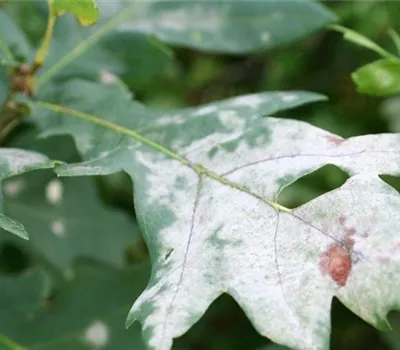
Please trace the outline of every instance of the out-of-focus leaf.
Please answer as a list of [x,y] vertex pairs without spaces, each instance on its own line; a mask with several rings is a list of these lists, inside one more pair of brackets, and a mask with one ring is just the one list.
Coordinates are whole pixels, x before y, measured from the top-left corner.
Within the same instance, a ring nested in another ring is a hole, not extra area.
[[335,30],[344,34],[344,39],[357,45],[368,49],[373,51],[386,58],[394,58],[394,56],[390,53],[374,42],[368,38],[361,34],[353,30],[344,27],[339,25],[332,25],[331,28]]
[[[124,170],[134,179],[135,210],[153,263],[152,277],[145,290],[132,307],[127,323],[139,320],[142,324],[145,340],[150,348],[161,350],[170,349],[175,338],[183,334],[198,320],[213,301],[223,293],[229,293],[243,309],[259,333],[280,344],[299,349],[324,349],[328,347],[330,330],[330,306],[334,296],[359,316],[379,329],[387,329],[386,311],[400,306],[400,291],[391,281],[400,271],[398,244],[400,197],[398,192],[380,179],[379,174],[400,175],[399,148],[400,135],[393,134],[367,135],[345,139],[303,122],[262,116],[318,99],[315,95],[303,92],[275,92],[242,96],[201,106],[163,113],[151,110],[130,99],[129,93],[118,88],[83,82],[71,81],[45,97],[51,102],[37,101],[33,103],[33,119],[45,128],[47,134],[72,134],[83,159],[82,163],[59,166],[56,173],[66,176],[107,174]],[[281,207],[275,201],[282,189],[294,181],[328,164],[337,165],[351,176],[344,185],[301,206],[292,211]]]
[[394,29],[390,28],[389,30],[389,34],[392,39],[393,42],[397,50],[399,55],[400,55],[400,36]]
[[[0,148],[0,182],[2,183],[7,178],[15,176],[33,170],[50,168],[54,167],[55,163],[45,156],[39,153],[15,148]],[[23,225],[1,214],[0,219],[0,227],[5,230],[15,234],[23,238],[27,239],[28,235]],[[2,198],[4,196],[0,196],[1,201],[0,206],[3,207]]]
[[132,18],[121,26],[121,30],[129,30],[145,32],[155,35],[167,43],[192,47],[197,49],[220,52],[245,53],[288,43],[296,40],[334,21],[335,16],[317,2],[305,0],[288,2],[276,0],[262,1],[252,1],[236,0],[220,2],[204,0],[198,1],[182,1],[168,0],[166,1],[149,1],[132,7]]
[[28,60],[32,57],[33,53],[32,49],[24,34],[20,29],[8,15],[2,10],[0,10],[0,65],[9,65],[14,66],[19,62],[23,62]]
[[134,244],[139,237],[139,230],[135,222],[122,213],[104,205],[95,191],[93,180],[87,178],[61,179],[54,179],[54,174],[41,172],[36,174],[29,174],[14,178],[5,183],[5,213],[23,222],[30,235],[30,240],[28,244],[35,254],[43,255],[46,260],[58,268],[64,270],[78,257],[88,257],[119,266],[124,263],[124,252],[129,244]]
[[[4,185],[5,196],[4,201],[5,213],[22,221],[30,234],[30,240],[27,244],[34,253],[43,257],[56,268],[64,271],[68,269],[72,262],[79,257],[87,257],[122,267],[125,249],[136,242],[140,235],[136,222],[120,212],[103,204],[97,193],[92,179],[86,178],[56,179],[53,172],[46,172],[42,171],[15,177],[7,181]],[[46,140],[35,140],[32,133],[26,133],[12,144],[21,147],[34,149],[46,154],[56,153],[71,158],[74,154],[71,143],[62,138],[57,137]]]
[[75,15],[79,20],[82,25],[92,25],[97,21],[99,13],[98,12],[98,8],[94,0],[49,0],[50,5],[54,8],[56,15],[61,15],[65,13],[71,13]]
[[0,110],[2,110],[2,108],[7,99],[9,93],[10,85],[10,81],[8,76],[6,67],[0,65]]
[[392,328],[392,330],[383,334],[383,337],[391,347],[389,348],[392,350],[400,350],[400,315],[397,311],[391,318],[390,316],[390,321]]
[[127,14],[124,21],[119,25],[120,30],[127,31],[137,31],[155,35],[161,40],[170,44],[193,47],[197,49],[218,52],[245,53],[288,43],[303,37],[327,25],[335,20],[334,15],[317,2],[308,0],[282,1],[277,0],[259,1],[234,0],[228,1],[211,1],[207,0],[193,1],[184,0],[180,1],[172,0],[158,1],[135,2],[130,6],[126,8],[126,2],[100,3],[102,10],[111,12],[126,11]]
[[[334,21],[334,15],[316,2],[309,0],[298,0],[283,2],[278,0],[262,1],[250,1],[238,0],[215,2],[206,0],[196,1],[136,1],[132,2],[119,0],[111,2],[100,2],[100,22],[73,43],[75,36],[71,26],[55,34],[54,41],[59,43],[59,49],[51,50],[58,59],[51,59],[47,66],[48,70],[38,81],[40,87],[78,58],[88,52],[95,54],[96,47],[104,46],[95,44],[114,32],[125,34],[124,49],[133,48],[138,58],[147,57],[148,61],[157,58],[156,54],[146,55],[136,49],[135,42],[149,40],[147,35],[154,36],[166,43],[192,47],[197,49],[218,52],[245,53],[272,47],[294,41]],[[153,50],[158,49],[159,60],[165,48],[154,38],[146,44],[154,45]],[[101,61],[96,53],[96,59],[89,61],[103,63],[103,69],[107,69],[107,60]],[[136,69],[133,63],[118,68],[127,71]],[[113,57],[114,51],[107,51],[111,62],[119,57]],[[119,40],[113,40],[113,46],[118,45]],[[119,74],[113,66],[112,73]],[[70,36],[66,44],[66,35]],[[116,52],[121,52],[120,47]],[[149,75],[151,70],[147,69]]]
[[392,95],[400,92],[400,60],[386,59],[382,59],[363,66],[352,73],[352,78],[357,87],[357,92],[378,96],[383,96]]
[[0,299],[1,310],[0,317],[0,327],[2,334],[29,349],[57,350],[85,350],[90,349],[117,350],[145,350],[141,337],[139,326],[128,331],[124,328],[124,321],[126,314],[133,297],[138,296],[144,287],[148,276],[148,265],[141,265],[121,271],[104,265],[92,263],[78,265],[68,277],[53,293],[49,294],[48,289],[40,276],[32,277],[0,277],[0,284],[1,288]]
[[381,107],[381,111],[385,119],[388,121],[389,125],[389,130],[392,132],[400,133],[400,96],[394,96],[384,100]]
[[162,73],[172,58],[172,53],[157,39],[138,33],[116,31],[114,27],[103,29],[110,19],[110,14],[106,12],[101,12],[99,23],[91,28],[83,27],[72,18],[65,17],[58,20],[55,27],[52,45],[43,69],[43,73],[38,79],[38,86],[44,85],[50,79],[54,77],[60,80],[78,77],[99,81],[105,84],[111,84],[116,81],[116,76],[120,77],[125,81],[130,81],[134,87],[146,85],[156,76]]

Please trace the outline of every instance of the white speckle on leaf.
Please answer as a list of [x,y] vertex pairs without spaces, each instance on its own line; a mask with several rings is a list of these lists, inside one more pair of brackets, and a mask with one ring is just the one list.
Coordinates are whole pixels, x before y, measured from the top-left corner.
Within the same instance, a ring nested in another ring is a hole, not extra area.
[[5,194],[9,197],[15,197],[22,191],[25,186],[25,181],[22,179],[13,179],[15,180],[10,180],[5,184],[4,189]]
[[111,85],[116,83],[117,81],[117,77],[112,73],[106,70],[102,70],[100,74],[100,82],[106,85]]
[[66,233],[65,232],[66,230],[64,221],[61,219],[57,219],[51,222],[51,230],[56,236],[61,237],[65,237]]
[[210,114],[217,111],[217,107],[214,105],[209,105],[198,109],[194,114],[196,116],[201,116],[205,115]]
[[49,203],[53,204],[57,204],[61,202],[63,197],[63,185],[59,179],[54,179],[50,181],[46,187],[46,198]]
[[187,119],[188,118],[184,118],[181,114],[173,114],[169,115],[166,115],[162,117],[155,120],[154,125],[159,126],[169,126],[172,124],[179,125],[184,123]]
[[252,95],[244,95],[234,99],[232,105],[240,107],[246,106],[244,107],[258,108],[261,104],[265,102],[265,100],[262,96]]
[[244,129],[245,121],[243,118],[238,117],[238,114],[233,110],[224,110],[219,112],[219,119],[225,126],[229,128],[233,128],[236,130],[242,130]]
[[293,94],[283,94],[282,97],[282,101],[285,102],[292,102],[296,100],[297,100],[297,96]]
[[109,328],[104,322],[100,321],[94,321],[86,330],[84,336],[85,341],[96,348],[100,348],[106,346],[109,340]]
[[269,32],[263,32],[261,35],[261,40],[266,43],[267,42],[269,42],[271,37]]

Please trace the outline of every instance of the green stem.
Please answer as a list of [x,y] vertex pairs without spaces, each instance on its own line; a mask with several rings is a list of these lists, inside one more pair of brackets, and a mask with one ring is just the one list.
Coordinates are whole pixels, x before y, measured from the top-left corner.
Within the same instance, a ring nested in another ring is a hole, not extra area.
[[1,334],[0,335],[0,342],[5,345],[8,349],[13,350],[26,350],[28,349],[18,344],[12,340]]
[[178,155],[161,145],[151,140],[146,138],[134,130],[126,128],[108,121],[84,112],[79,111],[67,108],[62,106],[40,101],[36,104],[48,110],[60,113],[67,114],[83,119],[95,124],[105,127],[114,131],[118,133],[127,135],[137,141],[149,146],[154,149],[162,153],[167,156],[180,162],[185,165],[190,165],[190,162],[182,156]]
[[53,0],[48,0],[49,14],[46,30],[41,46],[37,52],[32,69],[32,74],[36,72],[37,70],[41,68],[44,63],[48,53],[50,45],[53,35],[56,18],[53,7]]
[[81,55],[93,45],[97,42],[105,35],[118,25],[123,19],[131,14],[131,9],[135,4],[133,3],[126,8],[118,15],[112,19],[86,40],[83,41],[67,54],[48,70],[38,77],[36,87],[38,89],[44,85],[55,75],[61,70],[67,66],[75,59]]
[[194,170],[197,174],[201,175],[202,174],[223,184],[231,187],[237,190],[247,193],[256,198],[268,204],[277,211],[281,211],[289,213],[293,211],[277,203],[264,198],[257,194],[252,192],[247,188],[231,181],[220,175],[198,164],[194,164],[185,158],[177,154],[163,146],[143,136],[136,131],[105,120],[93,115],[61,106],[42,101],[37,101],[36,105],[45,109],[58,113],[66,114],[80,118],[97,125],[99,125],[114,131],[118,133],[126,135],[156,150],[170,158],[178,161],[182,164],[189,167]]

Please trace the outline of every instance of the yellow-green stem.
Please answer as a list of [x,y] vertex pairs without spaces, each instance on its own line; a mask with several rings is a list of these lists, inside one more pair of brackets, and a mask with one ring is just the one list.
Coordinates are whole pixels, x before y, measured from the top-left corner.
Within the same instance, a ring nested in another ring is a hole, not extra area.
[[41,46],[37,52],[33,66],[33,72],[34,72],[41,68],[44,63],[48,53],[53,34],[56,17],[53,7],[53,0],[48,0],[49,10],[49,14],[48,21],[45,34]]
[[175,153],[162,145],[154,141],[147,138],[139,133],[135,130],[127,128],[109,121],[102,119],[97,116],[80,111],[72,109],[59,105],[57,105],[43,101],[36,101],[36,105],[42,108],[55,112],[69,115],[83,119],[93,124],[101,126],[114,131],[118,133],[126,135],[160,152],[170,158],[178,161],[182,164],[191,168],[199,175],[203,174],[223,184],[247,193],[273,207],[277,211],[289,213],[293,211],[273,201],[268,200],[257,194],[252,192],[244,186],[235,183],[216,173],[211,170],[206,168],[199,164],[194,164],[184,157]]

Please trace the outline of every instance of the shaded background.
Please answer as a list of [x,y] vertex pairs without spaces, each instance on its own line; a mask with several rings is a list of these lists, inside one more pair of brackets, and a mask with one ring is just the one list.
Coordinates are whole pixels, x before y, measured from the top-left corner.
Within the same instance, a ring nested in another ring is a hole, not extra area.
[[[400,132],[400,97],[378,98],[358,94],[349,75],[357,68],[378,58],[376,54],[348,43],[336,32],[322,31],[294,44],[247,56],[237,56],[205,54],[189,49],[174,49],[176,57],[163,73],[146,84],[140,84],[126,76],[124,80],[134,92],[136,98],[155,108],[166,109],[203,103],[241,94],[270,90],[307,90],[325,94],[330,101],[309,105],[279,114],[280,117],[301,119],[345,137],[386,132]],[[186,334],[175,342],[174,349],[213,350],[268,350],[279,349],[257,334],[242,311],[230,296],[221,296],[210,308],[202,319]],[[392,44],[387,34],[389,27],[400,31],[400,1],[329,1],[324,4],[340,17],[341,24],[362,33],[394,53]],[[400,350],[400,314],[393,312],[390,316],[395,331],[386,334],[379,332],[354,315],[334,299],[332,315],[332,350]],[[282,192],[279,202],[290,207],[295,207],[343,184],[347,177],[344,172],[332,166],[327,166],[301,179]],[[117,208],[133,220],[132,185],[124,173],[95,179],[98,192],[107,207]],[[37,265],[46,265],[43,261],[32,254],[30,250],[13,239],[2,239],[0,243],[0,268],[3,275],[17,275]],[[137,238],[124,249],[125,265],[145,264],[143,268],[148,270],[146,249],[141,239]],[[37,42],[43,30],[44,22],[26,23],[32,42]],[[23,125],[14,131],[8,142],[12,144],[18,143],[19,136],[30,131],[30,126]],[[65,159],[75,159],[73,147],[67,139]],[[399,190],[400,180],[393,177],[385,177],[386,181]],[[143,349],[133,344],[132,349]]]

